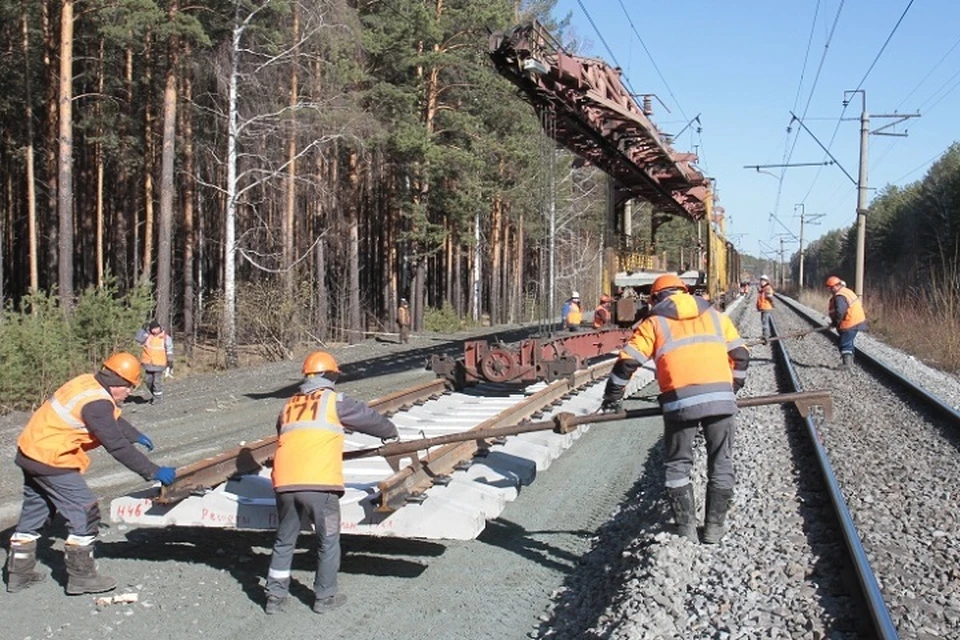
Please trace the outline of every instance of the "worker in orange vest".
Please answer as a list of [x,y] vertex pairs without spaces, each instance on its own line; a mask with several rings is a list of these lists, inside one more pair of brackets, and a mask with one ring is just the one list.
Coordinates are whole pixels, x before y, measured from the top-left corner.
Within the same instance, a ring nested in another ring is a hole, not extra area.
[[286,404],[277,421],[279,440],[273,463],[272,480],[276,494],[278,526],[266,583],[265,614],[281,613],[289,592],[292,562],[302,521],[313,523],[318,546],[314,590],[315,594],[314,613],[324,613],[345,604],[346,595],[338,593],[337,575],[340,565],[340,534],[341,520],[339,500],[344,493],[343,458],[345,429],[371,435],[387,442],[398,437],[397,427],[391,421],[365,404],[333,390],[341,372],[335,360],[329,353],[318,351],[307,355],[302,368],[304,379],[299,390]]
[[690,475],[694,462],[693,445],[698,429],[702,428],[706,440],[708,477],[703,543],[718,543],[724,534],[725,517],[733,496],[735,479],[732,455],[735,432],[736,394],[745,383],[750,354],[730,319],[716,310],[706,300],[688,293],[688,287],[674,274],[664,274],[655,280],[651,289],[652,308],[621,352],[607,381],[601,411],[620,412],[625,387],[636,370],[647,360],[654,360],[660,392],[658,399],[663,411],[666,491],[676,524],[676,533],[692,541],[697,541],[696,503]]
[[23,500],[20,517],[10,541],[7,591],[18,592],[46,579],[44,573],[36,570],[36,551],[41,529],[52,518],[54,510],[66,519],[68,534],[64,548],[68,580],[65,593],[72,595],[110,591],[117,586],[117,580],[98,574],[93,553],[100,522],[100,512],[96,498],[82,477],[91,462],[86,452],[102,445],[116,460],[145,479],[159,480],[165,486],[173,483],[176,473],[175,468],[157,466],[132,445],[139,444],[151,451],[155,448],[151,439],[122,418],[120,406],[140,380],[142,370],[136,357],[128,353],[117,353],[108,358],[99,373],[81,375],[64,384],[35,412],[18,438],[15,462],[21,469],[24,477]]
[[579,331],[582,320],[582,310],[580,296],[577,291],[573,291],[571,296],[564,304],[561,311],[563,325],[566,330],[573,332]]
[[836,276],[829,276],[826,280],[825,285],[830,291],[832,296],[829,302],[828,313],[831,325],[837,329],[839,338],[839,349],[841,356],[841,369],[846,370],[850,368],[854,361],[855,348],[854,344],[858,331],[867,330],[867,324],[862,302],[858,296],[846,286],[845,282]]
[[411,322],[411,318],[407,299],[401,298],[399,302],[399,306],[397,312],[397,322],[399,330],[399,339],[401,344],[406,344],[409,340]]
[[610,323],[612,317],[611,310],[612,298],[605,294],[600,296],[599,303],[594,312],[593,323],[593,327],[596,329],[601,329]]
[[162,385],[162,379],[164,375],[173,375],[173,342],[171,337],[164,331],[159,322],[154,320],[139,331],[135,339],[142,347],[141,362],[145,372],[145,383],[151,394],[150,404],[161,400],[163,394]]
[[764,339],[770,338],[772,334],[772,311],[774,307],[774,291],[766,275],[761,275],[756,307],[760,314],[762,333]]

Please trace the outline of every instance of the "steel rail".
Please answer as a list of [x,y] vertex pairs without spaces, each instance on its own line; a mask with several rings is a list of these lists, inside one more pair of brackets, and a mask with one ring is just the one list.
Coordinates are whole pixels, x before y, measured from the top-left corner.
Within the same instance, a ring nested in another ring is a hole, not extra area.
[[[956,426],[960,428],[960,413],[949,403],[936,396],[891,368],[876,358],[855,347],[856,361],[867,365],[887,376],[909,393],[919,398]],[[819,319],[812,316],[803,309],[792,299],[778,294],[778,298],[785,302],[789,308],[810,323],[819,323]],[[835,333],[828,333],[829,338],[836,343],[839,339]]]
[[[804,422],[809,441],[814,449],[819,468],[838,519],[844,541],[849,553],[872,620],[876,638],[883,640],[893,640],[899,637],[883,598],[879,584],[868,559],[848,506],[812,416],[805,416]],[[781,340],[773,345],[776,358],[786,374],[792,391],[800,391],[802,387],[796,371],[792,365],[786,343]],[[771,323],[774,337],[777,335],[775,323]]]
[[[169,504],[179,501],[194,493],[217,486],[235,475],[257,473],[266,462],[274,457],[277,447],[278,437],[274,435],[229,450],[215,456],[177,469],[175,482],[168,487],[162,488],[155,502]],[[444,381],[440,378],[376,399],[368,403],[374,409],[384,415],[390,415],[415,405],[419,405],[448,391]]]
[[[384,512],[394,511],[410,501],[419,499],[422,493],[435,484],[445,483],[448,475],[480,453],[489,449],[490,443],[480,438],[441,446],[421,458],[415,455],[410,458],[410,465],[400,469],[378,484],[381,497],[378,510]],[[610,360],[573,373],[569,378],[555,381],[536,393],[478,425],[472,431],[478,432],[497,427],[517,424],[543,411],[552,404],[556,404],[564,397],[585,386],[606,378],[616,361]]]

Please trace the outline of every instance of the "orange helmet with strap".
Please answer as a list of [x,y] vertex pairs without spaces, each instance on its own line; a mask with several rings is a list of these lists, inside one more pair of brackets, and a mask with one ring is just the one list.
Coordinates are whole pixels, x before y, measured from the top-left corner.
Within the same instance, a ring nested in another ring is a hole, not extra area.
[[655,279],[651,288],[651,294],[654,296],[664,291],[674,289],[680,289],[686,292],[688,289],[686,285],[676,274],[663,274]]
[[131,354],[123,352],[119,352],[109,357],[103,364],[103,368],[108,370],[114,373],[134,387],[139,386],[141,375],[141,368],[139,360]]
[[831,288],[837,285],[841,285],[842,281],[839,277],[835,276],[830,276],[826,279],[825,286]]
[[306,375],[329,373],[340,373],[338,365],[336,361],[329,353],[321,351],[315,351],[308,355],[303,364],[302,373]]

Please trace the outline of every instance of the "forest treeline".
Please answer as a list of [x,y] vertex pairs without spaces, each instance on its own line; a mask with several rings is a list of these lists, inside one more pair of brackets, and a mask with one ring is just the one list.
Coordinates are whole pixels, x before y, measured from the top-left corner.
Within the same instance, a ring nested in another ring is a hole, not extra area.
[[[914,303],[943,305],[943,311],[956,317],[960,300],[960,143],[953,142],[921,179],[902,187],[887,185],[870,201],[865,246],[865,288],[874,294],[887,294],[892,298]],[[854,282],[857,230],[855,222],[849,228],[830,231],[809,245],[805,253],[805,284],[809,287],[820,287],[829,275],[838,274],[849,283]],[[799,255],[795,254],[790,262],[794,281],[799,277]]]
[[[227,366],[236,364],[236,344],[274,344],[280,354],[299,341],[355,340],[368,331],[391,331],[399,297],[410,299],[415,330],[423,327],[428,310],[445,308],[459,317],[512,323],[542,315],[546,288],[598,287],[604,184],[596,170],[576,167],[543,138],[536,114],[493,69],[486,52],[489,33],[535,18],[562,32],[551,16],[553,0],[41,0],[0,0],[0,117],[3,123],[0,145],[0,295],[7,309],[24,314],[45,295],[66,315],[88,291],[108,289],[121,298],[146,285],[154,302],[147,312],[187,339],[213,339],[225,350]],[[544,184],[556,193],[555,271],[544,269]]]

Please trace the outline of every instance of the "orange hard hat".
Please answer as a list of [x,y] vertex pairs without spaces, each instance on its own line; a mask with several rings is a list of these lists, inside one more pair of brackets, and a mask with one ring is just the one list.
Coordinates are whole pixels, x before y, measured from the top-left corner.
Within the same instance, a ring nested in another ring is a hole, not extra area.
[[302,371],[304,375],[328,373],[339,373],[340,371],[337,362],[329,353],[321,351],[315,351],[308,355],[304,361]]
[[655,295],[663,291],[671,289],[681,289],[684,291],[688,291],[687,287],[677,275],[673,274],[665,274],[656,278],[651,288],[651,294]]
[[607,303],[612,301],[612,298],[609,296],[604,294],[600,296],[600,303]]
[[131,354],[124,352],[120,352],[110,356],[103,364],[103,368],[108,370],[114,373],[134,387],[139,386],[141,375],[141,365],[137,358]]
[[842,280],[836,276],[830,276],[826,279],[825,286],[831,288],[837,285],[842,284]]

